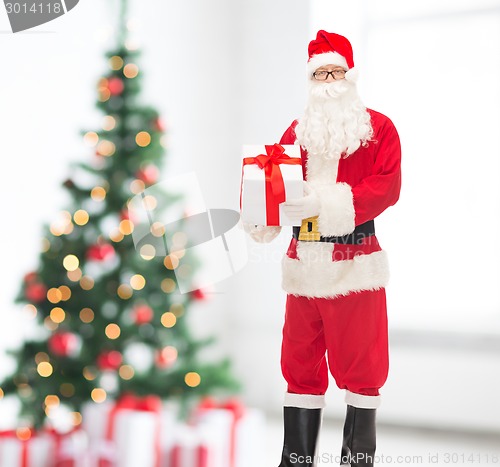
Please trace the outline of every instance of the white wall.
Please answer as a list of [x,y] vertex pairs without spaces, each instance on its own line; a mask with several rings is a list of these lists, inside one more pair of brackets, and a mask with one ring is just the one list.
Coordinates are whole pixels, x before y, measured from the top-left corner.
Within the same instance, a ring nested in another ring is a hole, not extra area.
[[[101,123],[101,114],[93,108],[96,97],[95,87],[99,72],[105,65],[102,52],[106,42],[107,11],[96,1],[84,2],[67,16],[31,31],[12,34],[6,14],[0,15],[2,70],[0,74],[0,96],[1,108],[0,143],[2,158],[2,217],[0,233],[0,244],[3,250],[0,295],[0,348],[16,345],[29,330],[30,324],[13,302],[24,274],[35,268],[41,244],[42,224],[51,222],[67,202],[61,184],[70,173],[69,164],[73,161],[84,161],[92,156],[90,149],[85,147],[79,135],[80,129],[92,129]],[[0,370],[3,375],[8,369],[2,358]]]

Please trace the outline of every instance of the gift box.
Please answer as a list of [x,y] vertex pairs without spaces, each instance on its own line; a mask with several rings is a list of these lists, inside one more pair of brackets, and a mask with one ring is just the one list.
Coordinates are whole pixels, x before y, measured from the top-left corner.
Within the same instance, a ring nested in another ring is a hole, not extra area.
[[176,402],[169,401],[163,402],[161,416],[161,428],[160,441],[162,452],[163,462],[161,467],[169,467],[169,461],[168,459],[173,448],[177,445],[179,440],[177,434],[185,424],[180,422],[179,419],[180,407]]
[[215,446],[221,454],[218,459],[217,467],[253,467],[257,465],[262,465],[262,457],[264,450],[265,417],[261,411],[244,407],[240,402],[233,400],[217,403],[210,399],[205,399],[194,412],[193,420],[199,430],[217,436],[218,442]]
[[163,467],[220,467],[224,451],[219,443],[215,433],[209,433],[199,427],[186,425],[182,425],[177,427],[174,437],[175,441],[167,452],[166,463]]
[[235,467],[253,467],[263,464],[263,458],[265,450],[265,440],[264,435],[266,432],[266,423],[264,413],[260,410],[252,408],[247,408],[244,414],[237,423],[235,429],[235,436],[234,461]]
[[83,420],[84,427],[90,438],[91,467],[159,467],[161,456],[161,440],[160,436],[161,424],[161,400],[153,395],[140,398],[131,395],[125,395],[114,403],[96,404],[88,404],[84,407]]
[[300,225],[302,220],[289,218],[285,215],[280,204],[287,200],[303,197],[303,180],[302,163],[299,145],[276,145],[249,145],[243,146],[243,161],[241,191],[240,196],[241,219],[245,222],[250,224],[271,226]]
[[19,439],[17,435],[16,431],[4,431],[0,433],[0,466],[19,467],[54,467],[53,459],[49,454],[54,451],[55,445],[55,441],[53,437],[48,434],[32,435],[26,439]]
[[87,439],[86,434],[81,430],[75,430],[72,432],[63,434],[49,430],[45,430],[38,433],[33,432],[27,437],[20,439],[15,431],[0,431],[0,466],[5,467],[86,467],[86,461]]
[[[88,467],[88,435],[81,429],[77,429],[69,433],[63,434],[52,432],[52,435],[55,437],[57,457],[54,463],[54,467]],[[53,458],[53,451],[51,455]]]

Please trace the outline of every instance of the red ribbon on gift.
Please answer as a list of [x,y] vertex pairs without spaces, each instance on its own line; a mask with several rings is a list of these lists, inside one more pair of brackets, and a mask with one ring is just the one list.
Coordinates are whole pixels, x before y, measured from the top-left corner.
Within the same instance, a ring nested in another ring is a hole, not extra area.
[[14,430],[5,430],[0,432],[0,438],[14,438],[21,442],[21,462],[20,467],[28,467],[29,461],[29,455],[28,448],[29,442],[33,436],[33,430],[31,436],[27,439],[20,439],[16,431]]
[[47,427],[37,433],[32,429],[30,429],[30,437],[26,439],[19,438],[18,433],[14,430],[0,431],[0,438],[14,438],[21,442],[21,463],[20,467],[28,467],[30,462],[29,449],[29,444],[32,439],[40,435],[47,434],[54,440],[55,445],[54,454],[56,467],[72,467],[74,464],[74,458],[69,464],[68,459],[61,459],[61,443],[64,438],[71,435],[80,429],[79,427],[73,429],[69,432],[65,433],[61,433],[50,427]]
[[[108,440],[112,441],[114,437],[115,419],[118,413],[123,410],[130,410],[151,412],[156,415],[155,446],[155,455],[156,459],[155,463],[156,467],[160,467],[161,454],[160,429],[161,423],[160,414],[162,405],[161,400],[159,397],[151,395],[142,397],[135,396],[134,394],[125,394],[119,398],[110,412],[108,422],[106,436]],[[102,459],[100,462],[99,466],[102,467],[109,465],[106,460]]]
[[[209,450],[208,450],[207,446],[202,443],[196,448],[196,467],[208,467]],[[171,467],[181,467],[185,464],[182,463],[182,453],[184,446],[177,444],[173,446],[170,456],[170,463]]]
[[[265,145],[266,154],[261,154],[255,157],[243,158],[243,166],[251,164],[257,164],[260,169],[264,169],[265,173],[266,207],[266,225],[279,225],[279,204],[285,201],[286,196],[284,183],[280,167],[280,164],[293,165],[301,165],[302,161],[301,158],[293,158],[285,154],[285,149],[280,144]],[[241,207],[241,194],[240,196],[240,209]]]
[[68,457],[67,453],[63,453],[62,444],[65,438],[70,437],[81,430],[80,425],[67,432],[62,433],[50,427],[45,430],[48,433],[54,438],[55,444],[55,460],[54,467],[74,467],[77,458],[83,454],[76,451],[72,457]]
[[230,411],[233,417],[230,435],[230,444],[229,463],[230,467],[236,467],[236,429],[238,421],[242,418],[245,412],[245,407],[238,399],[230,399],[221,403],[217,403],[214,399],[207,397],[201,401],[197,408],[197,412],[200,413],[213,409],[222,409]]

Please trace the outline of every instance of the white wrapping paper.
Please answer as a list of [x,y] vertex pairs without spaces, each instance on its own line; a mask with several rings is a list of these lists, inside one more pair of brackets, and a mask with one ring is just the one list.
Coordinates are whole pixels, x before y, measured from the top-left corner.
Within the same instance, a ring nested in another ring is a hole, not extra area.
[[[265,169],[260,169],[257,163],[243,166],[241,201],[241,219],[249,224],[262,225],[267,225],[266,210],[266,202]],[[303,174],[301,165],[295,165],[279,164],[285,188],[286,200],[300,198],[304,196],[303,187]],[[245,145],[243,148],[243,158],[250,157],[255,157],[261,154],[266,154],[266,150],[264,145]],[[301,225],[301,219],[292,219],[287,217],[283,212],[281,204],[279,210],[279,225],[283,226],[290,225]],[[300,158],[300,145],[282,145],[285,150],[285,154],[294,158]]]
[[119,467],[156,467],[156,441],[160,427],[158,423],[158,414],[151,412],[123,409],[118,411],[114,418],[113,437],[112,441],[106,438],[110,412],[113,404],[103,404],[87,404],[83,411],[84,426],[90,438],[90,449],[92,453],[91,467],[97,467],[98,459],[105,459],[112,465]]

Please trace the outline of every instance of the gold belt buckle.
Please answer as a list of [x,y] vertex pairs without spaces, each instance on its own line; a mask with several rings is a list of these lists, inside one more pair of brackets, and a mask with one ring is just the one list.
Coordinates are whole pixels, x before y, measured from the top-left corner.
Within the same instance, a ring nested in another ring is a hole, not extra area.
[[321,237],[320,233],[317,226],[318,216],[303,219],[300,228],[298,240],[303,241],[319,241]]

